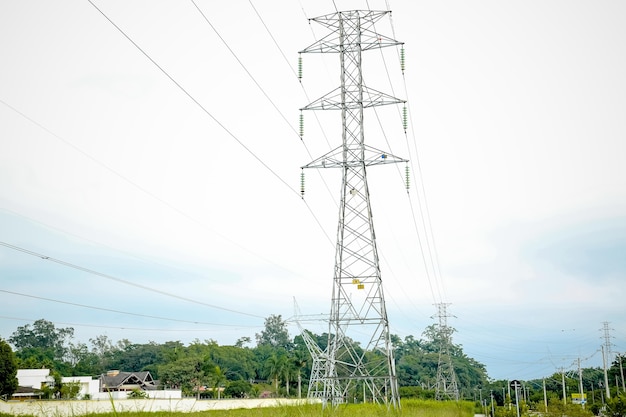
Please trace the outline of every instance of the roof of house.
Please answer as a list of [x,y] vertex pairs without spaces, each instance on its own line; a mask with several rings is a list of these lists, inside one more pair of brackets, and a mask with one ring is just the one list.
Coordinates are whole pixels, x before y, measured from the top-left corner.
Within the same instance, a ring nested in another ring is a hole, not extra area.
[[149,371],[133,372],[124,372],[120,371],[120,372],[107,373],[100,376],[103,388],[114,389],[130,385],[137,385],[143,388],[154,387],[154,381]]
[[32,386],[18,386],[15,392],[14,391],[11,395],[12,398],[25,398],[34,397],[40,394],[41,390],[33,388]]

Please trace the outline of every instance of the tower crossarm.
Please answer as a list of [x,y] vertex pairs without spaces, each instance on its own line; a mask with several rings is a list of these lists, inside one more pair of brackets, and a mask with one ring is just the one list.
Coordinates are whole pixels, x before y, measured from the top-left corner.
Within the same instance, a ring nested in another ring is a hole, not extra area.
[[366,166],[378,165],[395,163],[408,162],[406,159],[399,157],[387,152],[365,145],[364,148],[364,156],[363,161],[344,161],[343,152],[343,146],[334,149],[326,154],[303,166],[300,168],[344,168],[349,166],[354,167],[365,165]]
[[[335,89],[304,107],[299,110],[336,110],[349,109],[368,108],[377,106],[406,103],[406,101],[392,96],[369,87],[362,85],[362,97],[357,89],[354,86],[342,92],[340,87]],[[353,98],[352,101],[346,100],[346,98]]]
[[[403,43],[375,32],[375,23],[385,16],[390,11],[353,10],[351,11],[342,11],[310,19],[308,20],[318,23],[331,29],[330,33],[308,47],[300,51],[300,53],[336,53],[349,52],[355,49],[362,51],[379,48],[402,45]],[[358,44],[345,43],[344,36],[345,32],[357,29],[360,33],[360,40]]]

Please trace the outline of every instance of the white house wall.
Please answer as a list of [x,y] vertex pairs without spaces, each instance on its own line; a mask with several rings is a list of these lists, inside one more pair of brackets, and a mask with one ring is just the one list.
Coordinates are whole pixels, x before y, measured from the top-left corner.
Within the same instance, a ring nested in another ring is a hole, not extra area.
[[50,369],[18,369],[17,372],[18,385],[25,387],[31,387],[35,389],[42,389],[42,383],[50,384],[54,384],[54,379],[50,374]]
[[75,376],[73,377],[62,377],[62,383],[67,383],[78,382],[80,385],[80,390],[78,396],[79,398],[83,398],[86,395],[93,396],[99,393],[100,389],[100,380],[95,380],[90,376]]

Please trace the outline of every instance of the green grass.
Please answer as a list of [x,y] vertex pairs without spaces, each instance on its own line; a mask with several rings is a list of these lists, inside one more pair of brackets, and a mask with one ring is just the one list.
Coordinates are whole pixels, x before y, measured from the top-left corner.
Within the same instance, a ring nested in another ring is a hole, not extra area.
[[159,412],[117,412],[90,414],[86,417],[397,417],[473,417],[473,402],[441,402],[429,400],[403,400],[401,410],[387,409],[384,405],[366,404],[348,404],[333,408],[322,409],[322,405],[316,404],[293,406],[266,407],[249,409],[221,410],[214,410],[188,413],[163,411]]

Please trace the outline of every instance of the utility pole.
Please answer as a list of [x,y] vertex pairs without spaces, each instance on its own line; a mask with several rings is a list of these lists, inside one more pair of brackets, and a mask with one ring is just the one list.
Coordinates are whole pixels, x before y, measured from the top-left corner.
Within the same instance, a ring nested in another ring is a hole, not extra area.
[[578,358],[578,364],[579,384],[580,399],[583,410],[585,407],[585,402],[583,384],[582,371],[580,358]]
[[603,364],[604,372],[604,383],[606,392],[606,396],[607,400],[611,398],[610,393],[610,389],[608,381],[607,360],[605,352],[605,348],[603,344],[602,349]]
[[622,354],[620,353],[617,357],[619,364],[619,372],[622,378],[622,392],[626,392],[626,385],[624,385],[624,368],[622,365]]
[[563,404],[566,405],[567,396],[566,394],[565,375],[564,368],[561,368],[562,377],[562,381],[563,399]]
[[605,379],[606,395],[607,399],[611,398],[610,395],[610,387],[608,381],[608,367],[610,367],[612,354],[611,351],[611,338],[610,333],[609,322],[605,321],[603,324],[603,336],[604,342],[602,351],[603,355],[604,373]]
[[390,12],[384,11],[354,10],[334,13],[310,19],[330,30],[329,34],[299,53],[336,53],[339,57],[341,86],[299,110],[336,110],[340,112],[342,123],[342,145],[301,168],[339,168],[342,174],[334,273],[324,379],[323,405],[344,403],[361,383],[373,402],[382,402],[399,409],[400,405],[394,356],[391,341],[375,236],[366,170],[369,166],[409,161],[366,145],[364,133],[364,109],[377,106],[404,103],[404,101],[367,87],[363,83],[362,64],[363,52],[403,44],[376,32],[375,24]]
[[520,382],[518,380],[514,380],[510,382],[510,384],[514,389],[515,393],[516,409],[516,413],[517,417],[520,417],[519,398],[518,392],[520,387],[522,386]]
[[547,414],[548,409],[547,394],[545,378],[543,378],[543,388],[544,406],[545,411]]

